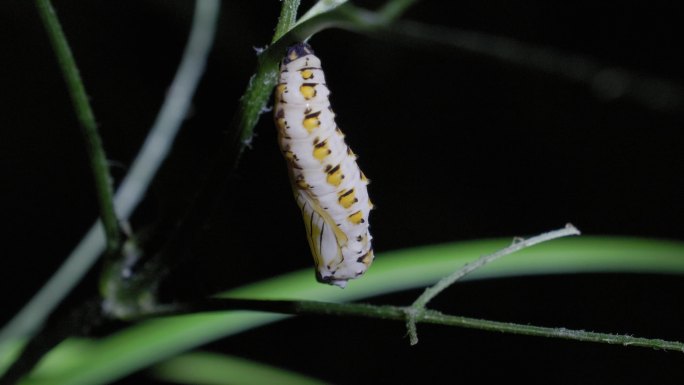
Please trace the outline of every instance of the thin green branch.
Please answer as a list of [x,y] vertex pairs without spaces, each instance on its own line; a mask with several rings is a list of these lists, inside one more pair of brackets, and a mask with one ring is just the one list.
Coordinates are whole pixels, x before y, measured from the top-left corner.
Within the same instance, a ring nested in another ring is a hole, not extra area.
[[428,310],[417,318],[417,322],[452,326],[507,333],[552,338],[617,345],[622,345],[628,347],[639,347],[684,352],[684,342],[644,338],[623,335],[576,330],[564,328],[553,328],[494,321],[447,315],[433,310]]
[[[414,322],[419,323],[433,324],[507,333],[597,343],[622,345],[628,347],[642,347],[665,350],[684,352],[684,342],[644,338],[622,335],[559,328],[543,327],[449,315],[433,310],[426,310],[415,315]],[[181,313],[194,313],[200,311],[253,310],[298,315],[316,315],[349,316],[409,322],[409,308],[396,306],[347,303],[335,303],[315,301],[288,301],[237,299],[229,298],[227,299],[213,299],[201,304],[187,306]]]
[[565,228],[541,234],[537,236],[526,239],[517,239],[508,247],[491,254],[483,256],[472,262],[466,264],[461,268],[440,280],[434,285],[426,289],[413,303],[407,310],[407,327],[411,345],[415,345],[418,341],[416,323],[417,319],[425,310],[426,305],[435,297],[458,280],[470,273],[502,257],[543,242],[554,239],[580,234],[579,230],[569,223]]
[[98,131],[97,126],[78,68],[56,14],[49,0],[36,0],[36,6],[49,38],[63,75],[79,121],[85,141],[90,165],[94,178],[101,219],[96,222],[62,266],[31,300],[0,330],[0,355],[7,348],[6,342],[13,338],[22,337],[35,331],[53,309],[80,279],[100,254],[104,251],[113,254],[120,248],[120,236],[117,217],[114,209],[111,179],[106,158]]
[[81,127],[95,184],[100,213],[106,236],[108,254],[113,254],[120,248],[120,235],[117,218],[114,211],[112,179],[110,175],[107,161],[93,112],[89,103],[87,94],[76,63],[55,11],[51,4],[50,0],[36,0],[36,6],[53,48],[63,75]]
[[296,17],[298,8],[301,0],[284,0],[281,9],[281,13],[275,31],[272,41],[272,44],[279,39],[288,31],[293,27],[296,21]]
[[316,13],[306,13],[299,22],[293,26],[277,39],[267,48],[259,55],[257,67],[240,101],[240,106],[234,122],[236,128],[232,145],[235,156],[230,164],[234,167],[237,165],[245,149],[251,145],[255,127],[261,115],[268,110],[267,104],[273,89],[277,82],[278,68],[286,47],[295,42],[304,41],[316,33],[327,28],[338,27],[358,31],[368,31],[388,26],[405,11],[407,7],[415,2],[415,0],[389,0],[379,12],[367,11],[347,3],[340,5],[340,1],[325,2]]
[[[61,345],[51,352],[52,358],[64,362],[71,362],[66,373],[54,374],[35,381],[36,385],[110,383],[172,356],[199,346],[284,319],[287,315],[257,311],[224,311],[177,317],[161,317],[138,323],[116,333],[93,342],[95,349],[79,355],[77,361],[69,360],[68,344]],[[452,271],[470,260],[471,256],[485,254],[487,250],[496,249],[505,241],[501,239],[429,246],[383,253],[379,257],[368,280],[361,280],[354,287],[344,290],[333,290],[329,287],[312,282],[310,269],[306,269],[234,289],[220,295],[234,298],[255,298],[306,299],[342,303],[398,291],[422,287],[441,278],[444,271]],[[633,238],[604,238],[583,237],[574,239],[562,239],[524,250],[514,258],[503,260],[467,277],[474,280],[545,274],[569,274],[582,272],[645,273],[677,276],[684,273],[684,243]]]
[[[220,5],[220,0],[200,0],[196,2],[195,14],[189,40],[179,67],[157,119],[134,163],[115,196],[115,205],[117,214],[122,221],[127,220],[143,196],[153,177],[163,161],[184,118],[205,66],[205,62],[213,42]],[[32,334],[40,327],[47,317],[90,268],[105,249],[105,238],[99,220],[89,230],[64,263],[50,279],[19,313],[0,331],[0,350],[7,348],[9,339],[16,339]]]
[[443,278],[434,285],[426,289],[423,294],[416,299],[411,306],[413,308],[422,309],[436,296],[454,283],[468,274],[502,257],[543,242],[559,238],[575,235],[579,235],[580,231],[571,224],[567,224],[564,228],[545,233],[526,239],[515,239],[511,245],[494,253],[483,256],[472,262],[466,264],[461,268],[449,275]]

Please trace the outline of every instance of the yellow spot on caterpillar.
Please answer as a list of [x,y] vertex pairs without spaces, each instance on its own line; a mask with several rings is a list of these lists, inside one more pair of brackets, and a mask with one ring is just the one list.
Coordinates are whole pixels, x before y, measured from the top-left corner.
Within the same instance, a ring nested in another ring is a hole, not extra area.
[[304,83],[300,88],[300,92],[304,98],[304,99],[309,100],[314,97],[316,96],[316,94],[315,83]]
[[276,86],[276,99],[278,102],[282,101],[283,95],[286,91],[287,93],[287,88],[286,84],[282,83]]
[[278,141],[287,164],[292,187],[305,224],[307,239],[315,262],[317,279],[321,282],[343,287],[352,279],[359,277],[372,263],[374,257],[371,244],[372,237],[368,231],[368,213],[371,206],[366,187],[368,180],[355,163],[356,155],[344,142],[344,135],[336,125],[334,112],[327,99],[329,93],[319,61],[306,43],[298,43],[288,49],[280,69],[280,78],[283,84],[277,84],[275,88],[274,120],[278,130]]
[[305,115],[305,118],[302,123],[305,129],[310,133],[315,129],[319,127],[320,125],[319,114],[320,116],[320,112],[321,111]]
[[338,200],[340,204],[343,208],[347,209],[359,200],[355,197],[355,192],[353,188],[343,192],[339,195]]
[[314,145],[313,156],[320,161],[323,161],[331,152],[326,139],[326,141],[319,142]]
[[299,56],[295,49],[291,50],[290,51],[288,57],[289,61],[293,61],[299,58]]
[[363,215],[361,211],[356,211],[356,212],[352,214],[347,217],[348,221],[352,223],[353,224],[357,225],[365,222],[363,218]]
[[308,80],[313,78],[314,75],[312,70],[310,69],[303,69],[299,71],[301,76],[304,80]]
[[328,174],[326,179],[327,183],[328,183],[336,187],[340,185],[342,180],[344,176],[341,171],[340,165],[337,165],[329,170],[327,173]]

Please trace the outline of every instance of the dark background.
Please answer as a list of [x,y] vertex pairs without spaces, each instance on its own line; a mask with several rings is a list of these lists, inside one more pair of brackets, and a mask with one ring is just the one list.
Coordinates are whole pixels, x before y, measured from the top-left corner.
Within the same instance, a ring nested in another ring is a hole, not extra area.
[[[364,172],[374,181],[368,189],[377,208],[370,216],[376,252],[441,242],[535,234],[572,222],[588,235],[619,235],[682,240],[683,189],[681,145],[684,109],[658,109],[628,100],[605,98],[588,85],[436,44],[422,44],[394,37],[376,38],[341,30],[326,30],[309,41],[322,61],[338,121]],[[466,382],[518,379],[532,383],[682,383],[682,354],[525,337],[421,325],[419,346],[409,347],[402,323],[307,316],[254,330],[211,345],[213,349],[298,370],[337,383]],[[61,263],[95,219],[97,208],[85,151],[72,108],[52,52],[31,1],[10,0],[0,4],[0,107],[0,143],[4,253],[0,263],[3,324],[21,307]],[[83,76],[116,181],[123,177],[156,115],[182,52],[193,10],[192,1],[54,1]],[[311,265],[300,216],[291,194],[270,114],[261,117],[252,146],[220,189],[210,217],[199,230],[184,235],[182,268],[170,276],[163,292],[171,297],[211,293]],[[425,0],[410,10],[404,18],[429,24],[489,33],[590,57],[610,68],[619,67],[684,85],[681,10],[674,2],[637,3],[461,1],[450,3]],[[537,277],[466,283],[437,300],[433,306],[448,313],[507,321],[684,340],[680,299],[684,283],[671,275],[596,275]],[[191,114],[178,137],[173,151],[133,223],[139,228],[169,225],[186,208],[220,152],[241,95],[257,63],[254,49],[270,42],[279,11],[278,1],[225,1],[219,33]],[[373,303],[408,304],[418,291],[372,299]],[[76,303],[96,289],[96,274],[91,274],[71,299]],[[130,381],[147,381],[142,373]]]

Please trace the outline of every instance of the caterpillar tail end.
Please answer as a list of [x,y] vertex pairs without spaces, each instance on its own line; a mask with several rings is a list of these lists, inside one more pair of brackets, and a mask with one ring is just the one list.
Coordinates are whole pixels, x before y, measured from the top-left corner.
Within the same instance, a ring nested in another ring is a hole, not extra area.
[[335,278],[334,276],[330,276],[324,277],[318,272],[316,272],[316,279],[318,282],[336,286],[344,289],[347,285],[348,281],[348,279],[343,279]]

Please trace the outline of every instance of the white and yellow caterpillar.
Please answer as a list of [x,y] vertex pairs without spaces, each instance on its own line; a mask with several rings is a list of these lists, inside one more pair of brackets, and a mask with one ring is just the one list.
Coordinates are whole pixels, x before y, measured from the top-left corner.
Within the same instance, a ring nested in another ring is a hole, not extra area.
[[368,180],[358,166],[355,155],[344,141],[344,135],[336,125],[328,97],[330,93],[326,85],[320,61],[307,43],[299,43],[289,47],[280,67],[279,83],[276,87],[274,119],[278,130],[280,147],[288,164],[290,178],[297,203],[302,212],[308,240],[315,261],[317,281],[345,288],[348,280],[358,277],[366,271],[374,258],[368,221],[369,213],[372,208],[367,191]]

